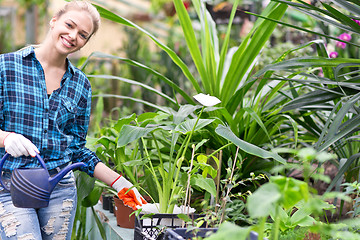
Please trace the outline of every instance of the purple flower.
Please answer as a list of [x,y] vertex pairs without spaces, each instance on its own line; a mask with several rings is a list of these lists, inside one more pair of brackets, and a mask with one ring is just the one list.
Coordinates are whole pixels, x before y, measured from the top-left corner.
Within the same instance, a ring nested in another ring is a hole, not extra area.
[[346,33],[342,33],[338,38],[344,41],[348,41],[347,42],[351,40],[351,35],[350,35]]
[[321,67],[319,70],[318,76],[323,77],[324,77],[323,69]]
[[360,25],[360,21],[356,19],[351,19],[358,24],[359,25]]
[[336,43],[336,47],[339,48],[345,49],[347,44],[346,43],[337,41]]
[[338,56],[338,52],[334,51],[332,52],[330,52],[329,55],[330,58],[337,58]]

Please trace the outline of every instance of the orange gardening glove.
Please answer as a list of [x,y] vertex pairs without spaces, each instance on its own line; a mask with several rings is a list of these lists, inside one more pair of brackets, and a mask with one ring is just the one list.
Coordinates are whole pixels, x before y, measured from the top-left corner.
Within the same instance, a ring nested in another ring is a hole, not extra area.
[[113,187],[118,193],[118,197],[123,201],[124,205],[126,205],[130,207],[134,210],[138,210],[136,209],[143,204],[147,203],[134,186],[127,180],[124,177],[120,176],[112,183],[111,187]]

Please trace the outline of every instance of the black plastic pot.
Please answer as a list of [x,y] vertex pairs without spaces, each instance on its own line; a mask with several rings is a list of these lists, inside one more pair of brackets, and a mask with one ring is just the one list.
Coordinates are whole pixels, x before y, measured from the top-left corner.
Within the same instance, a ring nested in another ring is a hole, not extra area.
[[[152,239],[163,240],[165,236],[166,229],[176,229],[181,228],[183,221],[177,217],[178,214],[154,214],[150,216],[146,219],[141,219],[145,214],[139,214],[135,219],[135,223],[134,240],[145,240]],[[200,217],[202,217],[205,215],[195,214],[190,214],[189,217],[194,220]]]
[[217,228],[200,228],[196,231],[188,231],[188,229],[184,228],[178,228],[176,229],[167,229],[165,235],[165,240],[180,240],[191,239],[196,237],[200,237],[204,238],[209,236],[217,231]]
[[108,195],[102,195],[103,203],[103,209],[105,210],[109,210],[110,208],[110,198],[112,198],[112,196]]
[[[210,236],[211,234],[216,232],[218,228],[200,228],[196,231],[195,232],[191,231],[187,231],[189,230],[185,228],[178,228],[174,229],[167,229],[165,235],[165,240],[182,240],[191,239],[195,237],[202,237],[202,238]],[[255,231],[251,231],[249,236],[246,240],[258,240],[258,235]],[[264,240],[268,240],[266,239],[264,238]]]

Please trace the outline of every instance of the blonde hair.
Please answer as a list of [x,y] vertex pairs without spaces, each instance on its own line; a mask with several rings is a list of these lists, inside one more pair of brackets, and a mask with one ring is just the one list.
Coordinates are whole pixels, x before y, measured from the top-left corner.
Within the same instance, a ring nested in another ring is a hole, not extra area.
[[93,31],[91,35],[89,36],[91,36],[96,33],[100,26],[100,15],[96,8],[89,2],[87,1],[81,1],[77,0],[75,1],[71,1],[66,3],[63,8],[62,8],[55,13],[54,17],[60,18],[58,17],[60,17],[67,12],[71,10],[85,11],[89,13],[92,19],[93,25]]

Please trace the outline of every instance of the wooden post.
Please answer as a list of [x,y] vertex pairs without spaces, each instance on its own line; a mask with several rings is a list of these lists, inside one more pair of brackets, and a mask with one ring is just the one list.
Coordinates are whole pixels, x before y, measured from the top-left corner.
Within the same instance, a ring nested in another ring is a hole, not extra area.
[[32,44],[36,44],[37,43],[38,29],[38,8],[36,5],[32,5],[27,9],[25,14],[26,26],[26,45]]

